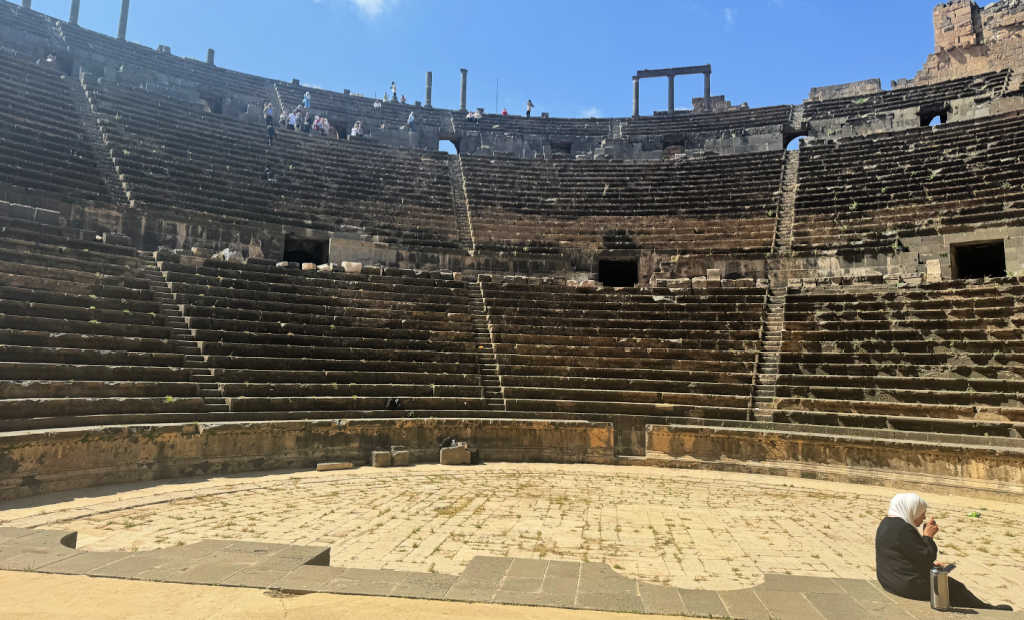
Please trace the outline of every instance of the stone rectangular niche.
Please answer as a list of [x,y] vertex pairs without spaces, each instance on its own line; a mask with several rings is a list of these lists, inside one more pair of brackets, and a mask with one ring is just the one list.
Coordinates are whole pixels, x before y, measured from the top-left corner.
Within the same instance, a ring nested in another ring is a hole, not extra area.
[[1004,243],[1002,239],[950,245],[950,250],[952,277],[956,279],[971,279],[985,277],[1006,277],[1006,265]]
[[323,239],[303,238],[298,238],[288,234],[285,238],[283,260],[299,263],[307,263],[322,264],[328,262],[328,241]]
[[631,287],[636,286],[639,280],[638,273],[638,261],[634,259],[626,260],[620,260],[600,259],[598,265],[598,278],[600,282],[606,286],[613,287]]

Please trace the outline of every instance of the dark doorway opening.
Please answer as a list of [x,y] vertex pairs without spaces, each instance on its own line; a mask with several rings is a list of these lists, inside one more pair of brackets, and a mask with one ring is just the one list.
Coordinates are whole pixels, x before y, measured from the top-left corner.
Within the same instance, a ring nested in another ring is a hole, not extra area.
[[638,262],[635,260],[599,260],[598,271],[598,278],[600,282],[606,286],[615,287],[634,287],[638,282]]
[[951,246],[952,274],[954,279],[969,279],[987,277],[1005,277],[1006,271],[1004,244],[1002,240]]
[[284,245],[283,260],[289,262],[322,264],[327,262],[328,256],[328,241],[324,240],[297,238],[290,236],[286,236]]
[[559,156],[570,157],[572,154],[572,142],[559,142],[551,141],[551,148],[552,156]]
[[922,110],[919,117],[920,119],[920,126],[935,126],[945,124],[947,121],[948,110],[944,109],[936,110]]

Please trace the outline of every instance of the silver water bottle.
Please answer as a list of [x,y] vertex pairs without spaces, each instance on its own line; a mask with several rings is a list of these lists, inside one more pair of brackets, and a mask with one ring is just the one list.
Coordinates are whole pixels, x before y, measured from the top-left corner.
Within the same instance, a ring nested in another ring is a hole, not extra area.
[[930,604],[932,609],[943,611],[950,609],[949,576],[949,572],[938,567],[933,567],[930,572],[930,581],[931,589]]

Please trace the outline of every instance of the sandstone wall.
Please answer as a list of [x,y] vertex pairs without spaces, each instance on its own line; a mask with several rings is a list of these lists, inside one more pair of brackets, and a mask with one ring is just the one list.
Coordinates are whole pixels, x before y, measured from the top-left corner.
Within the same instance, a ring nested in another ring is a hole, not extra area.
[[368,464],[371,451],[404,444],[411,453],[412,462],[438,462],[441,438],[456,437],[478,448],[481,460],[508,461],[610,463],[614,457],[612,424],[599,422],[501,419],[390,419],[130,426],[24,433],[0,434],[0,500],[97,485],[275,469],[312,467],[323,461],[350,461],[357,464]]
[[1002,0],[980,9],[972,0],[954,0],[936,5],[933,15],[935,34],[935,51],[928,58],[914,80],[915,86],[970,76],[1009,67],[1024,71],[1024,0]]

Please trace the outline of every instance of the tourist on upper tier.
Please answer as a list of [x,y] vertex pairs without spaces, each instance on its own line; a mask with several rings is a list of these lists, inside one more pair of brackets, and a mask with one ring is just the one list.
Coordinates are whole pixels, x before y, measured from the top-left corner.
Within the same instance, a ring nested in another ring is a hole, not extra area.
[[408,129],[409,127],[410,131],[414,131],[415,130],[414,123],[415,119],[413,111],[410,111],[407,121]]
[[302,119],[301,126],[302,131],[307,134],[311,134],[313,120],[310,111],[307,110],[304,115]]
[[[930,600],[930,572],[933,566],[943,567],[947,565],[935,561],[938,553],[934,538],[940,529],[933,518],[925,522],[927,505],[921,497],[912,493],[901,493],[892,498],[887,515],[878,526],[876,534],[876,572],[878,580],[885,590],[902,597],[925,601]],[[1010,609],[1007,605],[993,606],[983,602],[970,592],[960,581],[949,578],[950,604],[955,607],[962,607],[986,609]]]
[[351,130],[350,135],[353,137],[358,137],[363,135],[363,133],[361,121],[357,120],[354,124]]
[[287,126],[287,117],[288,113],[284,110],[282,110],[279,119],[279,124],[283,127]]
[[319,114],[315,114],[312,126],[313,131],[319,133],[321,129],[321,117]]
[[535,107],[531,99],[528,99],[528,100],[526,104],[526,110],[525,114],[526,118],[530,118],[531,116],[532,109]]
[[271,103],[267,102],[264,107],[264,111],[265,121],[267,125],[273,125],[273,107]]
[[405,104],[406,104],[406,98],[404,94],[400,96],[400,103]]
[[380,100],[375,100],[373,104],[373,109],[378,110],[382,108],[382,101]]
[[392,81],[390,87],[391,92],[392,96],[392,101],[396,101],[397,99],[397,89],[395,81]]
[[268,146],[272,146],[276,131],[273,123],[268,123],[266,126],[266,130],[267,136]]
[[320,130],[323,135],[328,135],[330,131],[331,126],[326,115],[325,114],[320,116]]
[[311,96],[309,91],[305,91],[302,101],[303,108],[309,109],[311,106]]
[[298,119],[297,115],[294,111],[289,113],[287,121],[287,127],[293,130],[297,130]]
[[502,111],[502,116],[508,116],[508,113],[507,108],[503,108]]

